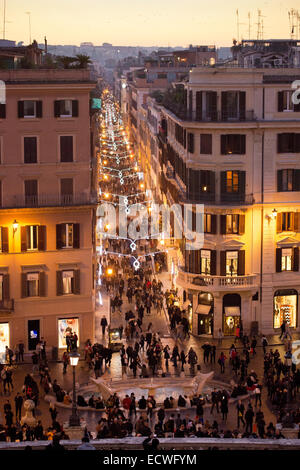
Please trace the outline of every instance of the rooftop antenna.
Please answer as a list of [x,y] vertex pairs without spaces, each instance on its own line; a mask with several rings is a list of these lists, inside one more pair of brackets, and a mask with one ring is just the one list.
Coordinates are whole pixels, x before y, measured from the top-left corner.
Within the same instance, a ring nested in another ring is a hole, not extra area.
[[239,11],[237,8],[236,12],[237,26],[237,40],[239,44],[240,38],[240,27],[239,29],[240,25],[246,24],[244,23],[239,22]]
[[290,36],[290,37],[292,40],[296,38],[297,39],[298,38],[299,20],[299,14],[297,10],[293,9],[291,9],[288,13],[289,20]]

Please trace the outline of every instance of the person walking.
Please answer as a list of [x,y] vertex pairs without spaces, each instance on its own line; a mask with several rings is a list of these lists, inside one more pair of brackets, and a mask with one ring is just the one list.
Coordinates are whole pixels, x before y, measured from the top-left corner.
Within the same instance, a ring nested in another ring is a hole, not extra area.
[[66,351],[64,351],[62,361],[63,359],[63,374],[65,374],[67,370],[67,367],[70,362],[70,358],[68,352]]
[[218,364],[220,365],[220,371],[221,373],[225,373],[225,363],[226,357],[222,351],[218,360]]
[[265,335],[263,335],[261,341],[263,349],[264,355],[266,354],[266,348],[268,345],[268,343],[267,339]]
[[238,430],[240,426],[240,423],[241,421],[244,427],[245,425],[244,415],[245,409],[244,405],[241,400],[239,400],[237,406],[236,405],[237,413],[237,424]]
[[104,338],[105,334],[105,331],[108,324],[106,317],[106,316],[103,315],[103,316],[100,323],[102,330],[102,335]]

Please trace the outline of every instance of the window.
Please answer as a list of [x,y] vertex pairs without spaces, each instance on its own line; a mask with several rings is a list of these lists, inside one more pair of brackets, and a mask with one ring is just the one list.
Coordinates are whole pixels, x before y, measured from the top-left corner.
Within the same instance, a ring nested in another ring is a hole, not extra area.
[[235,134],[230,134],[226,135],[221,135],[221,155],[241,154],[245,154],[246,150],[246,137],[245,135]]
[[285,320],[289,326],[293,328],[297,327],[297,316],[298,292],[293,289],[283,289],[275,292],[274,297],[274,313],[273,322],[274,328],[279,328],[282,324]]
[[280,153],[300,153],[300,133],[280,133],[282,134],[277,134],[277,152]]
[[284,248],[277,248],[276,251],[276,272],[293,271],[298,272],[299,270],[299,248],[297,247],[294,248],[288,247]]
[[30,207],[37,206],[38,202],[38,184],[37,180],[26,180],[24,181],[25,199],[25,203],[26,207]]
[[35,297],[39,295],[39,273],[37,272],[35,273],[28,273],[26,276],[27,297]]
[[61,117],[65,118],[70,117],[78,117],[79,104],[78,100],[74,100],[69,99],[65,100],[56,100],[54,103],[54,113],[55,117]]
[[42,297],[46,295],[45,290],[45,283],[46,277],[44,271],[37,271],[33,272],[25,272],[21,274],[21,298],[32,297],[38,297],[36,296]]
[[210,275],[211,273],[211,252],[208,250],[201,250],[201,274],[205,274]]
[[73,179],[71,178],[65,178],[60,180],[61,184],[61,200],[62,204],[68,205],[73,203]]
[[203,215],[204,219],[204,233],[207,233],[216,234],[216,222],[217,216],[213,214],[204,213]]
[[63,162],[73,162],[73,136],[60,136],[60,161]]
[[238,234],[239,232],[239,215],[237,214],[229,214],[231,215],[226,215],[226,233],[229,234]]
[[213,91],[196,91],[196,120],[199,121],[205,120],[206,121],[216,121],[218,113],[217,112],[217,92]]
[[32,225],[30,226],[26,226],[26,231],[27,247],[27,251],[32,250],[37,250],[38,248],[38,226],[36,225]]
[[227,251],[226,254],[226,275],[235,276],[237,276],[238,272],[238,251]]
[[0,250],[2,253],[9,252],[9,242],[8,231],[8,227],[0,227]]
[[200,137],[200,153],[203,154],[212,154],[212,134],[201,134]]
[[70,271],[62,271],[62,279],[63,295],[72,294],[74,293],[74,271],[72,270]]
[[41,118],[42,116],[42,101],[32,100],[24,100],[18,102],[18,117],[21,118]]
[[189,133],[187,134],[188,142],[188,152],[190,153],[194,153],[194,135],[193,133]]
[[281,250],[281,271],[292,271],[292,262],[293,252],[292,248],[286,248]]
[[300,169],[285,169],[281,170],[278,170],[277,175],[277,188],[278,192],[296,191],[300,191]]
[[37,163],[37,137],[24,137],[24,163],[28,164],[33,163]]
[[46,226],[42,225],[30,225],[26,226],[21,226],[21,252],[38,250],[39,251],[46,251]]
[[221,97],[222,120],[238,120],[236,119],[244,120],[245,118],[246,92],[241,91],[228,91],[222,92]]
[[239,188],[239,175],[237,171],[227,171],[226,174],[226,192],[229,193],[234,193],[238,192]]
[[65,223],[61,224],[56,224],[56,245],[57,249],[72,248],[80,248],[80,224],[76,223]]
[[61,270],[56,273],[57,282],[56,286],[57,290],[57,295],[66,295],[73,294],[80,295],[80,270],[76,269],[72,270]]
[[283,212],[277,214],[276,223],[277,229],[277,233],[279,233],[285,231],[295,231],[295,232],[299,231],[300,227],[300,213],[298,212]]
[[292,100],[292,96],[294,92],[295,91],[289,90],[286,90],[278,92],[278,112],[299,112],[300,108],[299,104],[293,104]]

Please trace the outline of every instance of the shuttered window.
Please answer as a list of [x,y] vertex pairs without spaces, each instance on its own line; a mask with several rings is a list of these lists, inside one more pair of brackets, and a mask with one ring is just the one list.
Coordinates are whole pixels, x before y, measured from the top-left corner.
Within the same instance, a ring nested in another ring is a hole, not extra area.
[[54,101],[54,116],[57,117],[78,117],[79,115],[79,101],[77,100],[58,100]]
[[28,207],[33,207],[38,205],[38,181],[36,180],[26,180],[24,181],[25,201],[25,205]]
[[61,186],[61,200],[62,204],[68,205],[73,203],[73,179],[71,178],[64,178],[60,180]]
[[289,247],[284,247],[286,248],[277,248],[276,251],[276,272],[280,272],[291,271],[298,272],[299,270],[299,248],[297,247],[293,248]]
[[60,136],[60,161],[63,162],[73,162],[73,136]]
[[61,270],[56,272],[56,290],[57,296],[64,295],[72,294],[79,295],[80,293],[80,270],[76,269],[72,270]]
[[42,272],[37,272],[21,273],[21,298],[31,297],[35,297],[39,296],[42,297],[46,296],[46,276],[45,272],[41,271]]
[[1,252],[4,253],[8,253],[9,251],[9,240],[8,227],[1,227],[0,230],[0,244]]
[[246,152],[246,135],[240,134],[229,134],[227,135],[221,135],[221,154],[225,155],[238,154],[245,154]]
[[300,153],[300,133],[280,133],[282,134],[277,134],[277,152],[280,153]]
[[203,154],[212,154],[212,134],[201,134],[200,137],[200,153]]
[[285,231],[292,231],[299,232],[300,230],[300,212],[280,212],[277,214],[276,221],[276,229],[277,233],[279,233]]
[[296,191],[300,191],[300,169],[285,169],[281,170],[278,170],[277,175],[277,191],[280,192]]
[[76,248],[76,249],[80,248],[80,224],[76,223],[65,223],[61,224],[56,224],[56,249],[71,248]]
[[21,118],[41,118],[42,116],[42,101],[26,100],[22,100],[24,101],[18,101],[18,117]]
[[28,164],[33,163],[37,163],[37,137],[24,137],[24,163]]

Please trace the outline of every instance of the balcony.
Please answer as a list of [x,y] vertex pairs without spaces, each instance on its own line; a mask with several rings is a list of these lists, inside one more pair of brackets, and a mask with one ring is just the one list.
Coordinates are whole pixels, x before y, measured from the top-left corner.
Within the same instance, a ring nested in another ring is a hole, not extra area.
[[5,200],[1,208],[29,208],[52,207],[62,207],[69,206],[88,205],[92,205],[97,203],[96,197],[89,194],[82,193],[74,195],[42,194],[36,196],[27,196],[17,195],[10,199],[6,204]]
[[221,291],[244,290],[249,290],[253,289],[257,287],[257,275],[254,274],[242,276],[215,276],[199,274],[194,274],[186,272],[179,270],[178,275],[177,282],[186,288],[194,289],[198,287],[204,287],[208,291]]
[[256,115],[254,114],[254,110],[249,110],[242,113],[235,110],[226,111],[214,109],[205,110],[201,112],[197,111],[190,112],[183,107],[180,110],[178,107],[165,105],[166,110],[167,109],[177,116],[180,120],[184,121],[193,122],[220,122],[222,123],[227,122],[231,123],[250,122],[256,121],[257,119]]
[[5,299],[0,301],[0,312],[7,312],[14,311],[14,299]]

